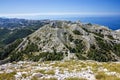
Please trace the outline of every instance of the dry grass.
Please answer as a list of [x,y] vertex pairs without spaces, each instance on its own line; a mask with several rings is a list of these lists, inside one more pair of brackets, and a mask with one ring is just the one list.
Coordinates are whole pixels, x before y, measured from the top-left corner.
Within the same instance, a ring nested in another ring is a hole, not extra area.
[[51,75],[55,75],[55,71],[53,70],[47,70],[49,71],[45,71],[45,74]]
[[39,69],[41,70],[37,70],[34,72],[38,72],[42,74],[54,75],[55,73],[55,71],[53,70],[47,70],[47,71],[43,69]]
[[40,72],[41,74],[45,74],[45,70],[41,69],[34,71],[36,72]]
[[44,78],[38,80],[59,80],[56,78],[53,77],[49,78]]
[[116,72],[120,74],[120,64],[116,63],[104,63],[103,66],[104,67],[108,69],[109,71]]
[[0,80],[15,80],[14,74],[15,76],[16,72],[12,72],[10,73],[6,73],[0,74]]
[[71,72],[75,69],[77,69],[77,71],[80,71],[82,67],[83,68],[87,67],[87,65],[83,62],[71,60],[70,61],[58,62],[58,61],[54,63],[56,64],[52,64],[49,66],[57,67],[65,69],[68,69],[69,72]]
[[66,80],[85,80],[87,79],[76,77],[70,77],[68,78],[64,79]]
[[112,75],[107,75],[103,72],[98,72],[96,76],[95,76],[97,80],[120,80],[120,78],[117,77]]

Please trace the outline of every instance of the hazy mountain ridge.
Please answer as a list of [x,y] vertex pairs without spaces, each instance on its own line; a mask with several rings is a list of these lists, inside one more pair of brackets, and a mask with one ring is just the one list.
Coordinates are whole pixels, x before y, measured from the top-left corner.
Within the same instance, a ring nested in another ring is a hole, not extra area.
[[120,56],[120,33],[115,31],[113,31],[103,26],[88,24],[82,24],[81,22],[61,21],[50,21],[50,24],[48,24],[42,27],[30,35],[25,38],[23,38],[23,40],[19,45],[16,49],[16,47],[11,51],[7,54],[11,57],[11,61],[18,60],[32,60],[36,61],[43,60],[58,60],[79,59],[88,60],[107,61],[118,61]]
[[0,18],[0,56],[1,54],[4,50],[5,46],[6,46],[11,43],[18,39],[24,38],[25,37],[32,33],[38,29],[42,26],[49,23],[49,20],[28,20],[24,19],[10,18]]
[[39,26],[44,24],[45,23],[49,22],[49,20],[29,20],[25,19],[11,18],[0,18],[0,28],[6,28],[13,29],[26,27],[30,27],[34,26],[35,27],[39,25]]

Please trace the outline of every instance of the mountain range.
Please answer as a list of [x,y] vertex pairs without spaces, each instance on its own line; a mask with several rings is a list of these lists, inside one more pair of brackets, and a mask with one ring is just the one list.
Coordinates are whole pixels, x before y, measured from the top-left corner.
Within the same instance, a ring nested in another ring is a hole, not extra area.
[[4,47],[18,39],[23,38],[27,36],[35,31],[42,26],[48,23],[50,21],[46,20],[28,20],[24,19],[10,18],[0,18],[0,53],[2,53],[4,49],[3,50]]
[[[4,25],[4,20],[1,21],[1,19],[0,19],[1,33],[0,40],[3,45],[2,44],[1,50],[0,57],[1,55],[1,60],[13,61],[28,60],[32,61],[59,60],[69,60],[73,59],[78,60],[92,60],[105,62],[110,61],[119,61],[120,59],[120,30],[112,30],[104,26],[96,25],[89,23],[86,24],[82,23],[79,21],[74,22],[70,21],[50,20],[28,20],[20,19],[20,21],[17,19],[15,19],[11,20],[7,19],[8,22],[5,22],[5,24],[9,24],[8,26]],[[18,25],[18,27],[14,26],[11,27],[9,23],[16,24]],[[17,24],[21,24],[22,23],[21,27]],[[13,40],[9,42],[10,39],[13,39]],[[3,32],[5,33],[3,37]],[[14,38],[12,38],[16,36],[18,37]],[[7,40],[6,42],[5,44],[5,40]],[[11,37],[12,34],[13,37]]]

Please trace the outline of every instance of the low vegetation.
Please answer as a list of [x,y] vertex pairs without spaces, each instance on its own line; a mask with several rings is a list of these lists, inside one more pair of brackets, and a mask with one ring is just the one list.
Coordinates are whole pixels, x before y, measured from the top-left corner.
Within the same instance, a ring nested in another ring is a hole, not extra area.
[[83,35],[79,32],[81,31],[75,30],[72,32],[77,35]]
[[117,77],[113,75],[107,75],[103,72],[98,72],[96,76],[95,75],[96,79],[101,80],[120,80],[120,78]]
[[[120,68],[120,63],[118,62],[101,62],[80,60],[71,60],[67,61],[47,61],[41,62],[23,61],[11,63],[8,63],[4,65],[0,65],[0,66],[2,69],[0,71],[0,80],[19,80],[23,79],[36,80],[58,80],[58,78],[62,80],[120,80],[120,71],[119,66]],[[34,75],[32,74],[38,74],[36,75],[32,76]],[[10,71],[12,72],[9,72]],[[18,77],[15,77],[16,76]]]
[[87,79],[76,77],[70,77],[68,78],[64,79],[66,80],[85,80]]
[[12,72],[10,73],[4,73],[0,74],[0,80],[15,80],[14,74],[15,76],[16,72]]

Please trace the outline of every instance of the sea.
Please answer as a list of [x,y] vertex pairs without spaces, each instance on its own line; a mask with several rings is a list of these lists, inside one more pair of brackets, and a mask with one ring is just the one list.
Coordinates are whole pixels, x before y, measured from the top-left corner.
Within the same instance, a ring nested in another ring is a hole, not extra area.
[[108,27],[113,30],[115,30],[120,29],[120,17],[81,17],[79,18],[75,17],[73,18],[69,18],[66,20],[70,20],[74,21],[79,20],[84,23],[89,23],[102,25]]
[[34,19],[44,19],[57,20],[63,20],[74,21],[78,21],[78,20],[82,22],[83,23],[88,23],[97,24],[103,26],[105,26],[113,30],[117,30],[120,29],[120,15],[118,16],[119,15],[115,16],[117,15],[109,16],[80,16],[76,15],[78,16],[46,16],[48,17],[44,16],[39,17],[41,16],[38,17],[38,16]]
[[120,16],[104,16],[100,17],[74,17],[62,18],[59,20],[64,20],[77,21],[79,20],[84,23],[89,23],[96,24],[100,25],[105,26],[113,30],[115,30],[120,29]]

